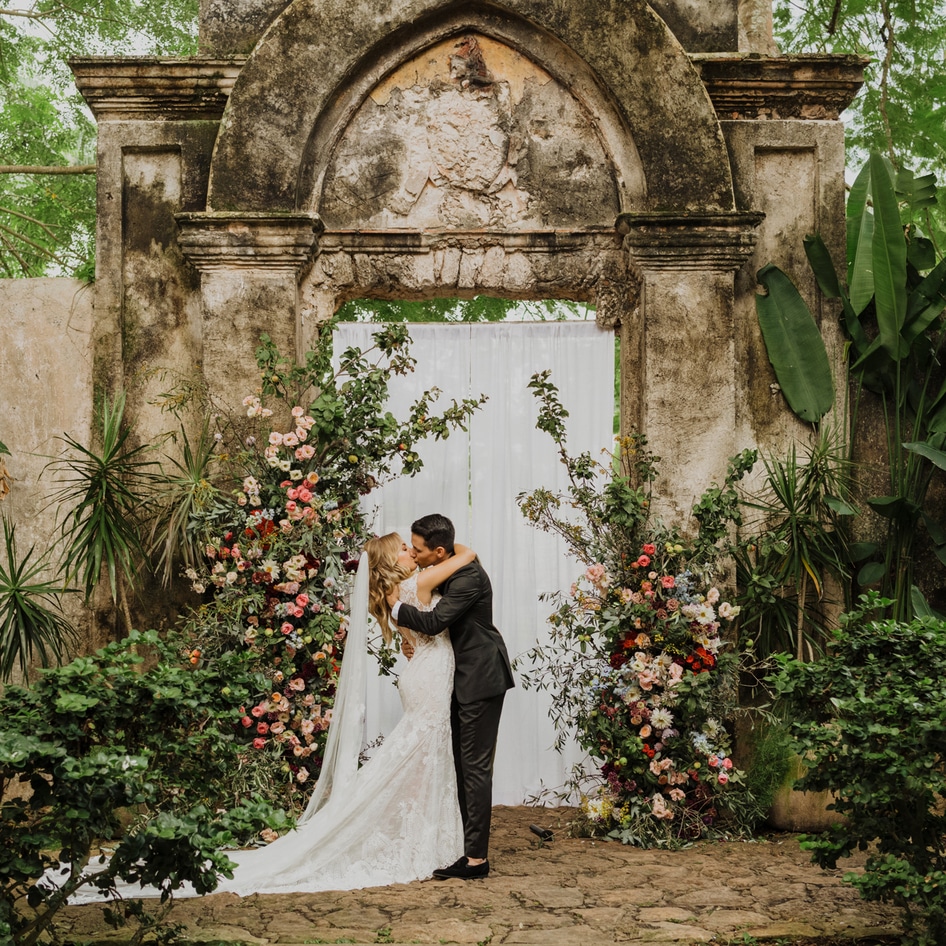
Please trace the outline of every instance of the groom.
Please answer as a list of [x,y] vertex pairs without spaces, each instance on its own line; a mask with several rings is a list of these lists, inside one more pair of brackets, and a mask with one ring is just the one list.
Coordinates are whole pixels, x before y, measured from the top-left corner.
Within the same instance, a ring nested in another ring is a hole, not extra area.
[[[448,627],[455,656],[455,672],[451,714],[454,756],[457,775],[459,803],[464,830],[465,855],[452,865],[434,871],[434,878],[481,878],[489,875],[488,850],[491,817],[493,760],[505,691],[515,685],[504,641],[492,622],[492,591],[489,578],[478,559],[457,571],[438,589],[443,597],[432,611],[421,611],[409,605],[393,602],[392,615],[396,623],[423,634],[436,635]],[[430,514],[412,524],[412,553],[417,565],[424,569],[454,555],[455,532],[452,522],[441,514]]]

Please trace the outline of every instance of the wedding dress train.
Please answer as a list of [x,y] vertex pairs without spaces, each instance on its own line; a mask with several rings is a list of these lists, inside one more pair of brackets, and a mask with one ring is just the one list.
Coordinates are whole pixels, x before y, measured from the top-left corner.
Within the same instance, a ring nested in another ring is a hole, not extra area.
[[[463,854],[463,836],[452,748],[450,709],[455,659],[447,631],[435,636],[417,635],[414,655],[399,678],[398,688],[405,713],[374,755],[347,784],[338,782],[329,798],[309,820],[263,849],[227,854],[238,863],[232,880],[222,882],[218,890],[241,893],[308,892],[368,887],[402,883],[429,877],[434,869],[451,863]],[[417,598],[416,576],[401,583],[400,599],[428,611],[436,602],[424,607]]]
[[[297,828],[263,848],[225,853],[237,864],[232,879],[223,879],[215,891],[241,894],[305,892],[355,889],[409,882],[430,877],[434,869],[452,863],[463,854],[463,836],[452,747],[450,712],[454,671],[454,653],[447,631],[433,637],[417,635],[414,655],[399,678],[398,688],[404,715],[365,766],[357,767],[363,736],[367,658],[367,555],[362,556],[352,600],[351,619],[322,774]],[[438,599],[425,606],[418,600],[416,576],[401,583],[401,600],[428,611]],[[93,886],[83,886],[70,897],[69,903],[103,902],[108,896]],[[158,897],[159,891],[121,882],[117,888],[124,898]],[[196,896],[187,884],[173,893],[176,898]],[[57,887],[54,871],[41,883]]]

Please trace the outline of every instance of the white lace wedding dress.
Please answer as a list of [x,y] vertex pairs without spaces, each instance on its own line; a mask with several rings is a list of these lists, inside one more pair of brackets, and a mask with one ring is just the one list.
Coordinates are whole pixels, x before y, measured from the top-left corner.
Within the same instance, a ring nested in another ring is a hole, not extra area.
[[[297,829],[262,849],[228,854],[238,864],[232,880],[222,882],[218,890],[242,894],[341,890],[402,883],[429,877],[435,868],[451,864],[463,854],[463,832],[458,803],[451,734],[450,711],[455,659],[447,631],[435,636],[417,635],[414,655],[400,676],[398,687],[404,715],[371,759],[357,771],[350,785],[339,784],[325,805]],[[417,597],[416,576],[401,583],[400,600],[428,611],[437,601],[425,607]]]

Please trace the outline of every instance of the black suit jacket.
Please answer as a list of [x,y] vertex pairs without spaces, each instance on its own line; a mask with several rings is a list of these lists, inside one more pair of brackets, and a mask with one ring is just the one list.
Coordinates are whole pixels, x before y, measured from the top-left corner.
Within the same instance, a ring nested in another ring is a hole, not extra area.
[[497,696],[515,685],[504,640],[492,621],[492,590],[489,578],[478,559],[453,574],[439,589],[443,597],[432,611],[423,611],[403,603],[398,610],[398,623],[412,630],[431,636],[449,628],[455,659],[454,692],[459,702],[466,703]]

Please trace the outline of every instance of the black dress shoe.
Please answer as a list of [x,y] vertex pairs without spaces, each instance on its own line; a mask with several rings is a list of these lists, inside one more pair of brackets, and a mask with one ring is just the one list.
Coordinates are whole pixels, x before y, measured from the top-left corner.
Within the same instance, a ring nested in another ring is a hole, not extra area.
[[463,856],[450,866],[433,871],[433,877],[440,879],[446,879],[455,878],[464,879],[485,878],[489,872],[489,864],[487,860],[480,864],[470,865],[466,856]]

